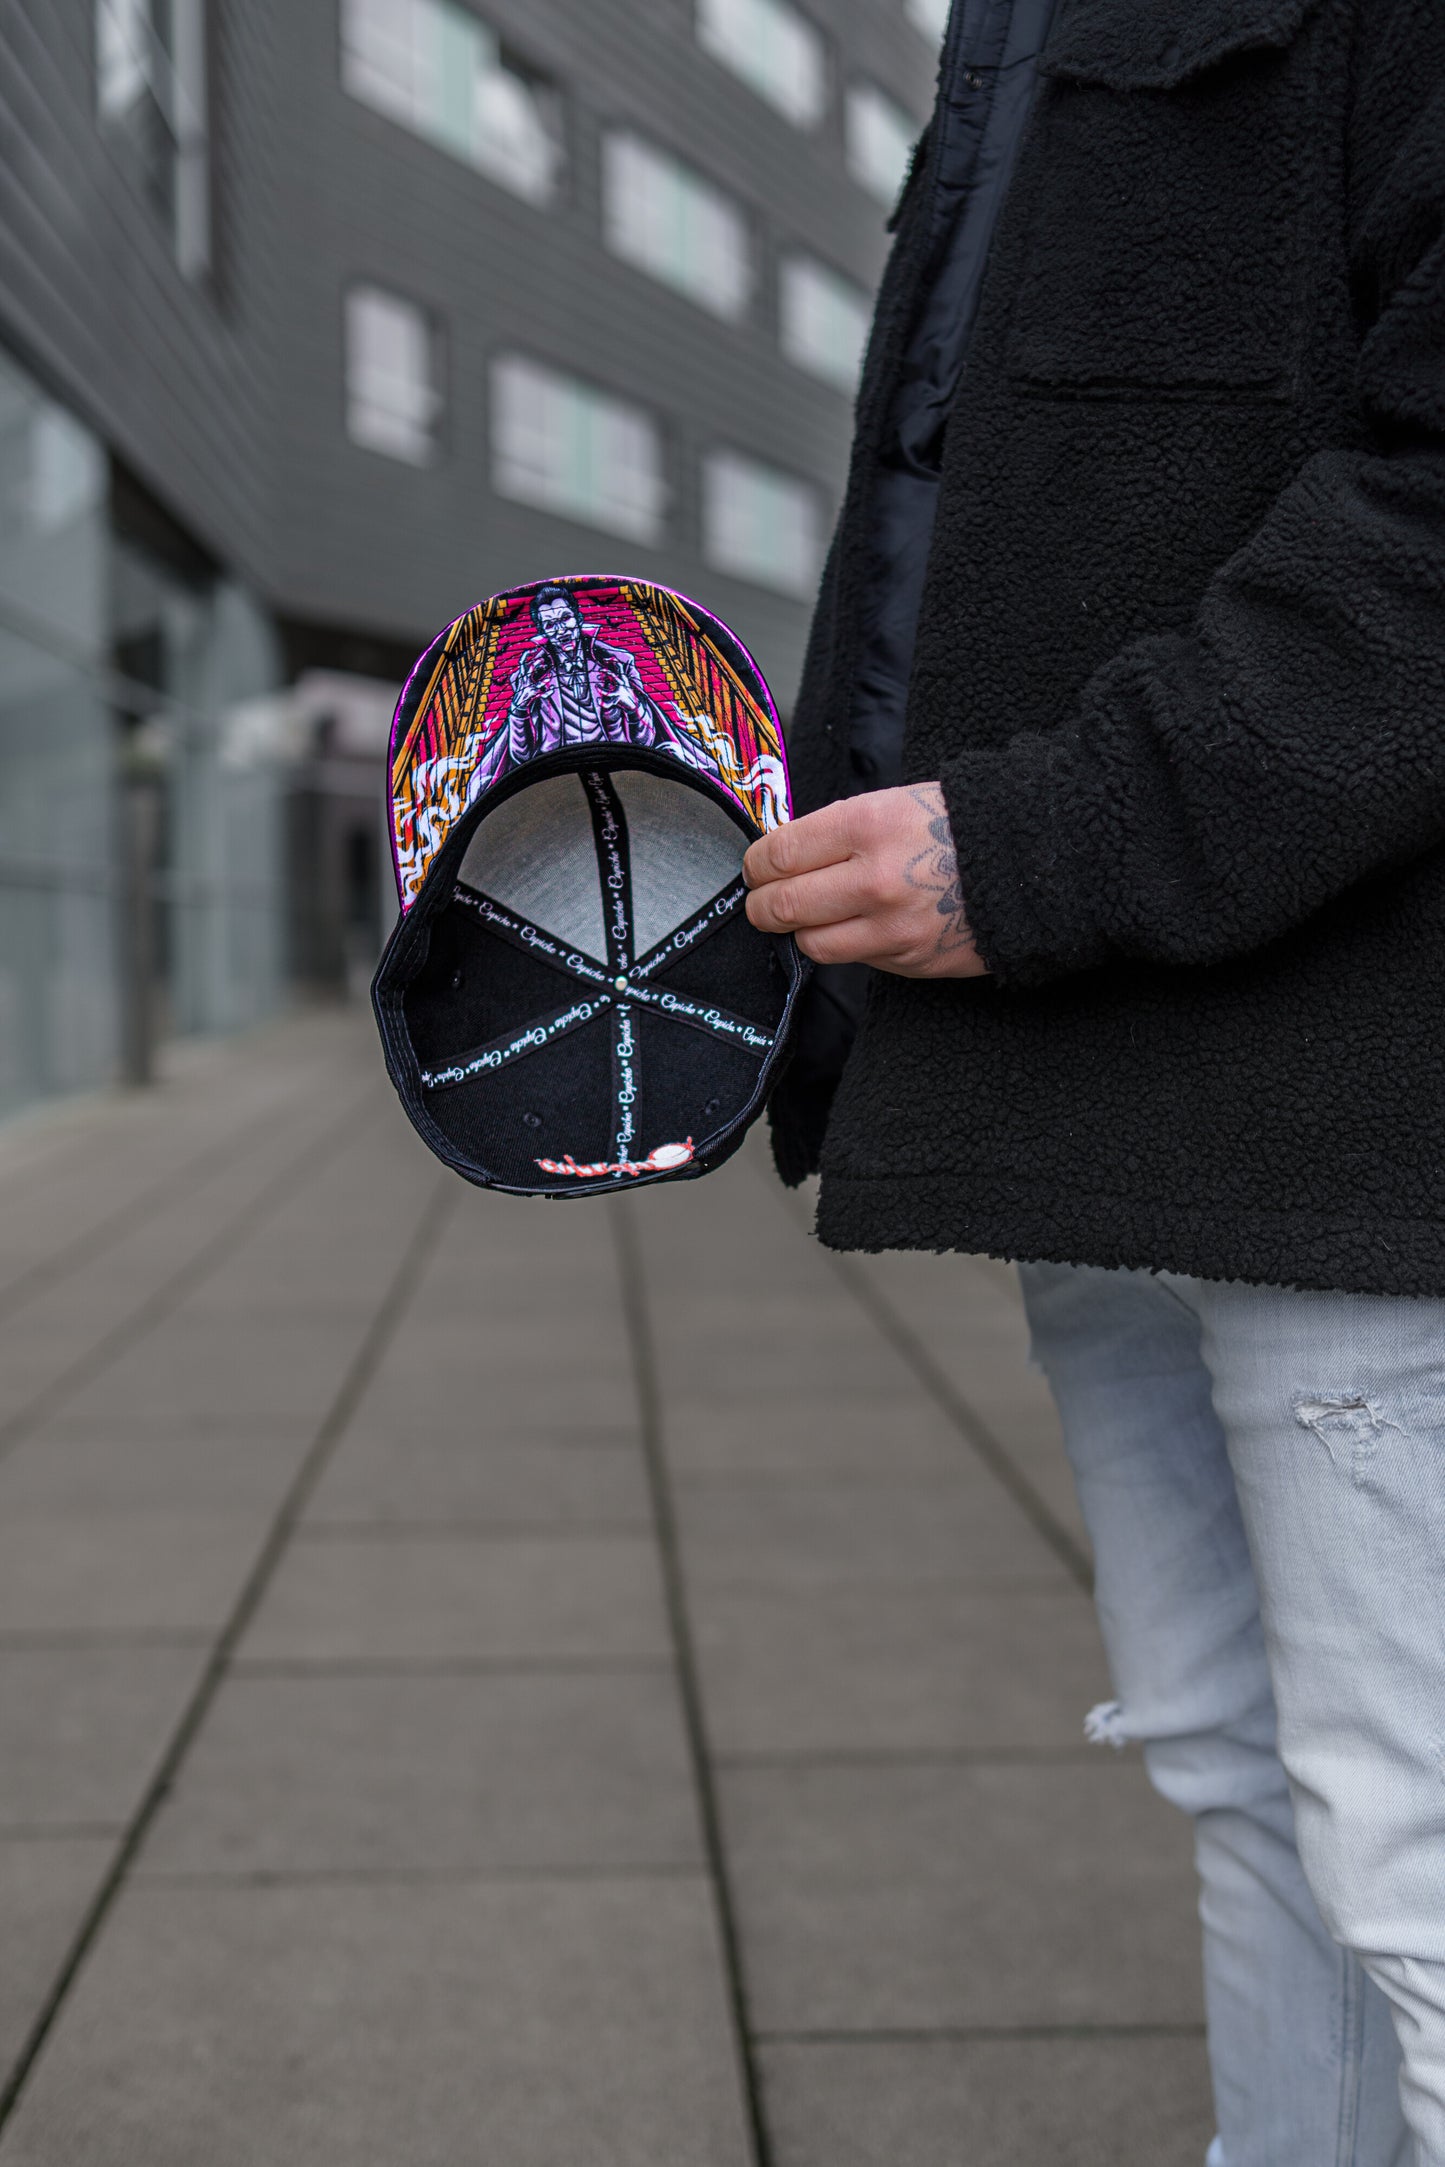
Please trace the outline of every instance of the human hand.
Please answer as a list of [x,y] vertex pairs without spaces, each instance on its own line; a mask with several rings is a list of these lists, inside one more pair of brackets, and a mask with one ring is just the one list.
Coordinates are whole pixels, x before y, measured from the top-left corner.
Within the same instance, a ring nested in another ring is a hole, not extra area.
[[940,785],[929,783],[877,791],[842,800],[772,831],[749,848],[743,862],[749,920],[762,931],[794,935],[801,952],[819,964],[859,962],[906,977],[972,977],[987,974],[966,917],[953,837]]

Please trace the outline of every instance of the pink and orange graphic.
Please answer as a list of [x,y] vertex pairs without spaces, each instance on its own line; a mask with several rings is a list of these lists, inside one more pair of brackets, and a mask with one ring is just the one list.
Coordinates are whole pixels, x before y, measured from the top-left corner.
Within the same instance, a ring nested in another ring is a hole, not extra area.
[[391,807],[398,888],[404,911],[416,900],[429,867],[455,821],[508,773],[549,754],[590,746],[625,746],[666,755],[732,798],[760,833],[791,817],[781,727],[761,675],[733,636],[697,604],[651,583],[596,577],[541,582],[480,603],[453,622],[421,658],[399,702],[391,738]]

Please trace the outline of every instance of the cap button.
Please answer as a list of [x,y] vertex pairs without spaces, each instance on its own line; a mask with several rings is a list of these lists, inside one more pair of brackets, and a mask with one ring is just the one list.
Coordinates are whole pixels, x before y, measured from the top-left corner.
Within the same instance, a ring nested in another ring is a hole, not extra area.
[[625,975],[618,975],[613,981],[615,989],[619,992],[624,992],[628,990],[628,981]]

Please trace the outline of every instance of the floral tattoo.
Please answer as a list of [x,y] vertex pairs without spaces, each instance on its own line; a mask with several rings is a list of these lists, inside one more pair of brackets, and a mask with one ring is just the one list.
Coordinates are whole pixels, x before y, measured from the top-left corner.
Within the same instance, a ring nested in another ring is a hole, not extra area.
[[915,803],[929,815],[930,847],[914,856],[903,869],[907,884],[917,892],[934,895],[941,923],[936,944],[936,953],[942,956],[973,945],[973,935],[966,915],[954,837],[940,788],[936,784],[913,788],[910,793]]

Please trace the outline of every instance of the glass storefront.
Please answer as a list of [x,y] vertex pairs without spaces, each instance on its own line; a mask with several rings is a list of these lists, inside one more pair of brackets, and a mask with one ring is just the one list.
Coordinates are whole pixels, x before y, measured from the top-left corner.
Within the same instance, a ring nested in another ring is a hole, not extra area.
[[232,1030],[265,1016],[282,1000],[285,982],[285,805],[289,749],[270,724],[279,664],[269,621],[240,589],[168,536],[163,514],[132,518],[101,443],[0,354],[0,1115],[36,1097],[144,1075],[152,1046],[169,1034]]

